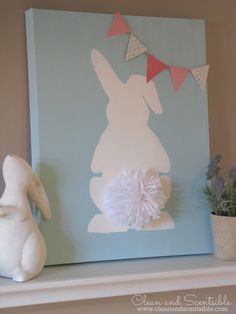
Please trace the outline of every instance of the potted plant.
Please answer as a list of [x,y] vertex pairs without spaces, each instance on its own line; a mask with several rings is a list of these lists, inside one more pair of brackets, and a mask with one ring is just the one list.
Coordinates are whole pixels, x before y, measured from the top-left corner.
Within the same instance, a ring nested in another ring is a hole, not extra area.
[[236,167],[231,168],[227,176],[221,176],[219,163],[222,159],[222,155],[217,155],[210,163],[208,167],[207,178],[207,183],[202,188],[203,193],[207,199],[212,209],[211,217],[211,221],[214,249],[214,256],[219,259],[231,261],[236,261]]

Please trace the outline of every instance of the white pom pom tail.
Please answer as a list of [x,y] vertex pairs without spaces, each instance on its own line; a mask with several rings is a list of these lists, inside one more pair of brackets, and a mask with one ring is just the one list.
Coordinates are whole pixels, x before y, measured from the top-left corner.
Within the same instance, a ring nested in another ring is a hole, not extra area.
[[139,170],[124,170],[121,174],[117,176],[108,188],[106,196],[106,206],[107,212],[116,224],[133,229],[139,229],[153,220],[160,218],[161,209],[165,206],[167,199],[163,191],[161,181],[159,176],[149,171]]

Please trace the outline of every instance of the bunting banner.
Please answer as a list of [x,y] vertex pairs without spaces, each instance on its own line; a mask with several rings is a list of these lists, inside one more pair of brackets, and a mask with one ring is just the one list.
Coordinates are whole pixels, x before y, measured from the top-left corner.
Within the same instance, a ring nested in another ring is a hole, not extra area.
[[126,56],[125,57],[125,61],[128,61],[134,58],[147,52],[148,50],[141,42],[132,32],[130,35],[130,36],[127,48]]
[[207,78],[209,70],[209,65],[206,65],[204,66],[193,68],[192,67],[191,72],[194,77],[198,83],[200,87],[204,90],[205,90],[206,86]]
[[107,33],[107,37],[129,33],[130,33],[125,56],[125,61],[129,61],[138,56],[145,54],[147,55],[147,64],[146,81],[148,82],[165,69],[169,69],[171,77],[173,87],[177,92],[185,80],[190,71],[202,90],[206,89],[207,80],[209,68],[209,65],[204,65],[199,67],[187,68],[176,66],[168,65],[163,62],[154,56],[148,53],[148,49],[137,37],[133,32],[131,28],[122,15],[118,11],[114,15],[112,22],[109,28]]
[[176,91],[178,91],[178,90],[184,81],[189,71],[189,69],[181,67],[169,66],[169,68],[171,75],[173,86]]
[[124,33],[129,33],[132,31],[130,27],[123,17],[118,11],[117,13],[115,13],[113,20],[109,28],[107,33],[107,37],[111,37],[117,35],[126,34]]
[[167,65],[166,65],[159,60],[154,57],[153,55],[147,54],[147,70],[146,79],[148,83],[153,77],[154,77],[162,71],[167,68]]

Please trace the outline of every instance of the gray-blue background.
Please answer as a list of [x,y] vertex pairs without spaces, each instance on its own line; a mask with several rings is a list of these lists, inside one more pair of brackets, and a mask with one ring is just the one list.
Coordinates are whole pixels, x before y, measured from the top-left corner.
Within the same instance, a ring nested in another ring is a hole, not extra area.
[[[90,52],[92,48],[98,49],[106,58],[120,78],[125,81],[133,74],[146,75],[146,56],[141,56],[126,63],[124,57],[128,40],[128,35],[116,36],[108,39],[105,35],[112,19],[112,15],[42,10],[29,10],[27,14],[27,46],[29,65],[31,132],[32,144],[32,162],[46,189],[51,204],[53,219],[40,225],[48,247],[48,264],[54,264],[142,257],[207,253],[211,252],[210,230],[208,212],[199,192],[199,188],[204,179],[204,175],[209,157],[207,100],[207,93],[202,91],[190,73],[178,92],[173,89],[169,72],[166,70],[154,79],[163,109],[163,115],[150,114],[149,125],[157,135],[169,155],[171,163],[172,196],[167,205],[166,209],[175,221],[176,228],[171,230],[149,231],[130,231],[126,233],[102,234],[91,234],[87,232],[87,227],[93,215],[100,212],[92,202],[89,192],[89,182],[93,175],[90,166],[94,151],[101,135],[107,125],[105,110],[108,99],[101,87],[91,63]],[[141,17],[125,16],[136,36],[148,47],[149,52],[168,64],[187,67],[201,66],[205,64],[205,25],[203,20],[170,19],[151,17]]]

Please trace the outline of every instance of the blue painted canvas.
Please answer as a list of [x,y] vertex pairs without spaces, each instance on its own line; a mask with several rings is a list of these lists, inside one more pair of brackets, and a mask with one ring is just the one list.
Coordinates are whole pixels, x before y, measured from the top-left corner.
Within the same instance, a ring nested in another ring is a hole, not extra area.
[[[175,255],[206,254],[212,251],[210,236],[209,215],[199,190],[204,178],[209,157],[207,90],[203,91],[190,72],[178,91],[174,91],[169,70],[164,70],[150,82],[146,83],[146,56],[142,55],[126,62],[125,57],[129,35],[124,35],[107,38],[106,34],[113,17],[111,14],[101,14],[30,9],[26,14],[27,46],[29,77],[32,166],[39,175],[46,189],[52,210],[52,221],[46,222],[37,217],[48,248],[47,265],[81,262]],[[136,35],[145,45],[150,53],[169,65],[191,68],[205,65],[205,24],[203,20],[175,19],[135,16],[124,16]],[[152,186],[160,186],[158,194],[152,194]],[[123,211],[116,210],[121,206]]]

